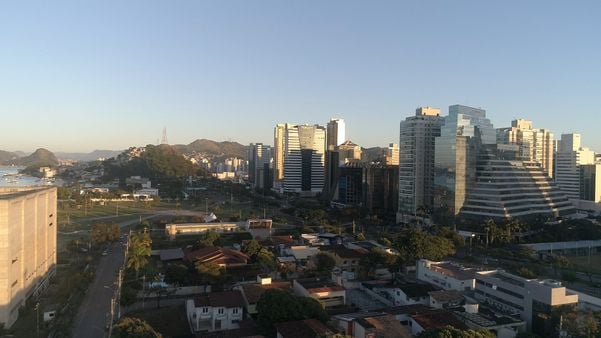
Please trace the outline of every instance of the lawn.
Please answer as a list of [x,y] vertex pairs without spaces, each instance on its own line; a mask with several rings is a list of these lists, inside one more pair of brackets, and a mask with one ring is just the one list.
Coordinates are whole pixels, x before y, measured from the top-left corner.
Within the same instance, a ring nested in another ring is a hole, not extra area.
[[591,255],[590,258],[587,256],[567,256],[571,263],[581,269],[585,270],[590,269],[595,272],[601,273],[601,255]]
[[165,337],[187,337],[192,336],[190,330],[189,325],[186,319],[186,314],[184,306],[178,306],[174,307],[165,307],[158,309],[151,309],[127,314],[127,316],[139,318],[149,323],[156,331],[161,333]]

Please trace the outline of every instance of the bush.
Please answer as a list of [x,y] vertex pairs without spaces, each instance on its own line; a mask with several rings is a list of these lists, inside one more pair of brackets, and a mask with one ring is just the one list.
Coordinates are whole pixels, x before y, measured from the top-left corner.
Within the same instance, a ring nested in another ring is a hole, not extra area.
[[537,275],[532,271],[527,268],[523,267],[520,268],[516,270],[516,274],[524,278],[530,279],[534,279],[537,278]]

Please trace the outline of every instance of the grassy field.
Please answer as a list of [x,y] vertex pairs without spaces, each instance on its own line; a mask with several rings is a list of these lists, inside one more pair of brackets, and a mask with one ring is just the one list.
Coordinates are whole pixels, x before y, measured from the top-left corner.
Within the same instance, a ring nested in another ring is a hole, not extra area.
[[570,260],[570,262],[579,268],[584,270],[589,269],[598,273],[601,273],[601,255],[591,255],[590,258],[587,256],[570,256],[566,257]]

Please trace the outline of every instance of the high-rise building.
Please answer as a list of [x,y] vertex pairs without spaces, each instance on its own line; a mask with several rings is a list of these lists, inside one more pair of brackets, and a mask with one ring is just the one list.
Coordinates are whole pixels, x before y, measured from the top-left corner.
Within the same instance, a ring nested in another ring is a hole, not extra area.
[[574,206],[564,193],[560,191],[539,162],[521,160],[522,155],[520,146],[513,144],[500,144],[498,145],[483,145],[480,150],[476,168],[476,180],[468,192],[466,199],[460,213],[464,217],[484,219],[492,218],[498,219],[547,217],[551,219],[576,213]]
[[595,203],[601,203],[601,163],[597,163],[595,164],[586,164],[580,166],[580,199],[584,201],[591,201]]
[[449,107],[449,115],[445,117],[440,136],[435,141],[435,165],[434,194],[434,207],[438,212],[448,216],[457,215],[463,206],[469,189],[476,180],[476,163],[481,144],[496,144],[496,133],[492,123],[486,116],[485,110],[461,105],[454,105]]
[[424,207],[432,210],[433,201],[434,166],[435,150],[435,139],[440,136],[441,127],[444,120],[440,115],[440,109],[428,107],[421,107],[416,110],[415,116],[409,117],[400,123],[399,174],[399,196],[397,222],[405,221],[406,216],[417,215],[417,208]]
[[533,129],[531,121],[522,119],[513,120],[510,128],[503,128],[497,129],[497,143],[502,144],[516,144],[519,148],[519,155],[522,160],[540,163],[549,177],[553,177],[554,169],[553,170],[554,160],[554,138],[552,133],[546,129]]
[[54,274],[56,269],[57,227],[57,189],[53,187],[49,188],[9,188],[0,188],[0,323],[9,328],[18,318],[19,310],[30,296],[36,296],[48,286],[50,277]]
[[399,145],[395,143],[390,143],[386,149],[386,152],[384,161],[386,165],[393,165],[398,166],[399,164]]
[[570,198],[576,200],[580,198],[580,174],[580,165],[595,164],[595,154],[591,149],[581,147],[581,138],[580,134],[562,134],[557,147],[557,152],[555,156],[555,180],[561,190]]
[[344,119],[338,118],[331,118],[327,125],[327,139],[326,150],[334,150],[335,147],[340,145],[345,142],[345,124]]
[[[326,135],[326,129],[318,125],[303,125],[285,124],[276,126],[276,158],[281,158],[282,162],[283,174],[282,187],[284,192],[298,193],[306,195],[314,195],[321,192],[324,186],[324,175]],[[276,163],[276,168],[281,164]]]
[[249,174],[248,172],[249,182],[254,187],[264,189],[270,189],[273,183],[272,166],[272,149],[270,146],[259,143],[249,145]]
[[371,215],[379,215],[377,216],[389,215],[393,217],[398,209],[399,166],[393,165],[369,164],[364,166],[363,175],[363,205]]
[[273,169],[274,173],[274,186],[279,189],[283,183],[284,175],[284,156],[285,142],[286,124],[278,124],[274,129]]

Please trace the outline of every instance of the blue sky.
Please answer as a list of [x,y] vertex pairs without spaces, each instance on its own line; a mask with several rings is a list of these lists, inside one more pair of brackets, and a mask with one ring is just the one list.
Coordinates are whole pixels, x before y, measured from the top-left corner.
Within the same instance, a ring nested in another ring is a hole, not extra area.
[[495,127],[507,126],[516,117],[532,119],[535,127],[551,129],[554,133],[581,132],[585,145],[601,152],[601,26],[599,20],[601,1],[334,1],[311,0],[283,1],[24,1],[0,2],[0,149],[30,151],[41,146],[56,151],[89,151],[95,149],[119,149],[156,142],[166,125],[170,143],[188,143],[198,138],[273,143],[273,125],[280,122],[325,124],[331,116],[345,118],[348,138],[366,147],[398,142],[398,123],[420,106],[430,105],[447,111],[447,106],[457,103],[485,108]]

